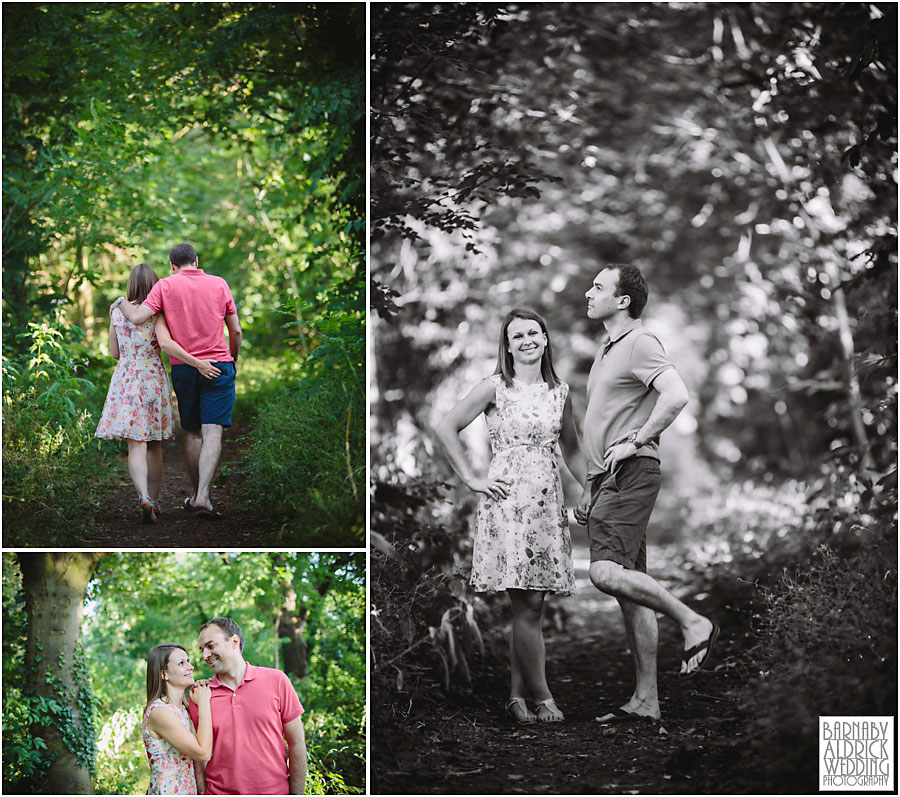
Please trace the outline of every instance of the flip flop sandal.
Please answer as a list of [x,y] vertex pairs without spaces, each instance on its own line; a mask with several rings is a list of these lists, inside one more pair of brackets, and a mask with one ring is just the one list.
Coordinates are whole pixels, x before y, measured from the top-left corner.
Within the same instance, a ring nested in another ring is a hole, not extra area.
[[534,713],[529,710],[523,697],[512,697],[505,705],[505,710],[510,717],[520,724],[532,724],[536,722],[537,718]]
[[194,507],[193,512],[196,517],[200,517],[209,520],[219,520],[224,517],[222,514],[214,510],[210,510],[199,507]]
[[182,506],[184,510],[190,513],[194,513],[196,511],[194,506],[193,506],[189,497],[184,499]]
[[605,715],[595,718],[596,721],[604,725],[622,724],[640,721],[650,721],[657,722],[658,720],[651,716],[638,714],[633,712],[629,712],[620,707],[612,710]]
[[705,650],[705,654],[695,669],[687,673],[680,674],[682,679],[687,679],[692,677],[702,670],[709,661],[713,647],[718,638],[720,630],[718,624],[714,623],[713,624],[709,637],[688,650],[684,651],[682,660],[685,665],[695,656]]

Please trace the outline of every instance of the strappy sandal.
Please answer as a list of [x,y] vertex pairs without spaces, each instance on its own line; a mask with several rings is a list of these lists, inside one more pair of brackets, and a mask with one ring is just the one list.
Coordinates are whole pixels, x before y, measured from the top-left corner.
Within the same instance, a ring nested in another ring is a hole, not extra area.
[[[552,696],[535,704],[535,714],[539,722],[562,722],[565,718],[562,712],[559,708]],[[539,716],[542,709],[550,715],[546,717]]]
[[156,517],[154,513],[153,500],[148,496],[140,496],[139,501],[139,507],[142,513],[142,521],[145,526],[156,522]]
[[537,718],[535,714],[529,710],[523,697],[511,697],[505,705],[505,710],[514,720],[520,724],[532,724],[536,722]]
[[159,502],[151,499],[151,503],[155,514],[159,515],[160,513],[161,515],[161,508]]

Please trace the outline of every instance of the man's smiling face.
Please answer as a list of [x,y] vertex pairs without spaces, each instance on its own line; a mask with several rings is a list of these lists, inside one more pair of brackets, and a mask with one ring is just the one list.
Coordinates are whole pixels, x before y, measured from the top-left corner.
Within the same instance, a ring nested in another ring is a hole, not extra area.
[[234,652],[239,649],[239,642],[236,636],[228,638],[223,630],[218,625],[212,624],[202,630],[198,639],[198,644],[203,660],[216,674],[229,671],[233,662]]

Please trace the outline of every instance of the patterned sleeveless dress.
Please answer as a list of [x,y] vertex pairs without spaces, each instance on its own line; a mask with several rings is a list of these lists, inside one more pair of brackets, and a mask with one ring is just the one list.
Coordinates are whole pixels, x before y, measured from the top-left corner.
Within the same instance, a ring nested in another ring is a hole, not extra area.
[[187,708],[182,705],[172,705],[158,698],[146,707],[142,721],[142,736],[149,763],[151,776],[146,794],[156,795],[169,794],[198,794],[193,760],[180,752],[163,739],[154,739],[150,734],[148,727],[149,711],[160,706],[176,714],[185,728],[193,734],[193,726],[190,720]]
[[153,321],[147,321],[135,327],[116,306],[112,316],[118,342],[120,357],[114,371],[95,436],[104,439],[127,439],[141,441],[172,439],[175,435],[169,380],[160,356]]
[[532,385],[515,381],[508,387],[499,375],[494,375],[495,403],[486,416],[493,456],[487,477],[506,481],[511,486],[507,498],[498,500],[481,495],[475,519],[471,584],[476,591],[500,591],[509,588],[541,590],[570,595],[574,590],[574,574],[571,556],[571,543],[558,464],[555,452],[562,425],[562,418],[568,387],[564,382],[552,389],[543,381]]

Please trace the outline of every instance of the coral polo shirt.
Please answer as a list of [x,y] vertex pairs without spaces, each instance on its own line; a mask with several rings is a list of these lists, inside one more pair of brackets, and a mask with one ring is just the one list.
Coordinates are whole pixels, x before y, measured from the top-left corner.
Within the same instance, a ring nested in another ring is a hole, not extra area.
[[[224,320],[227,315],[236,313],[236,308],[227,282],[220,277],[207,274],[201,269],[183,268],[177,272],[158,281],[142,303],[157,313],[163,313],[173,339],[190,354],[200,359],[216,362],[229,362],[233,361],[224,333]],[[170,355],[170,362],[174,365],[183,363]]]
[[[278,670],[248,664],[243,679],[233,691],[215,676],[211,682],[211,713],[213,736],[212,756],[205,766],[206,788],[204,794],[287,794],[289,790],[289,774],[286,743],[283,737],[283,725],[303,714],[304,710],[288,677]],[[197,706],[192,701],[189,707],[191,718],[196,728],[198,717]]]

